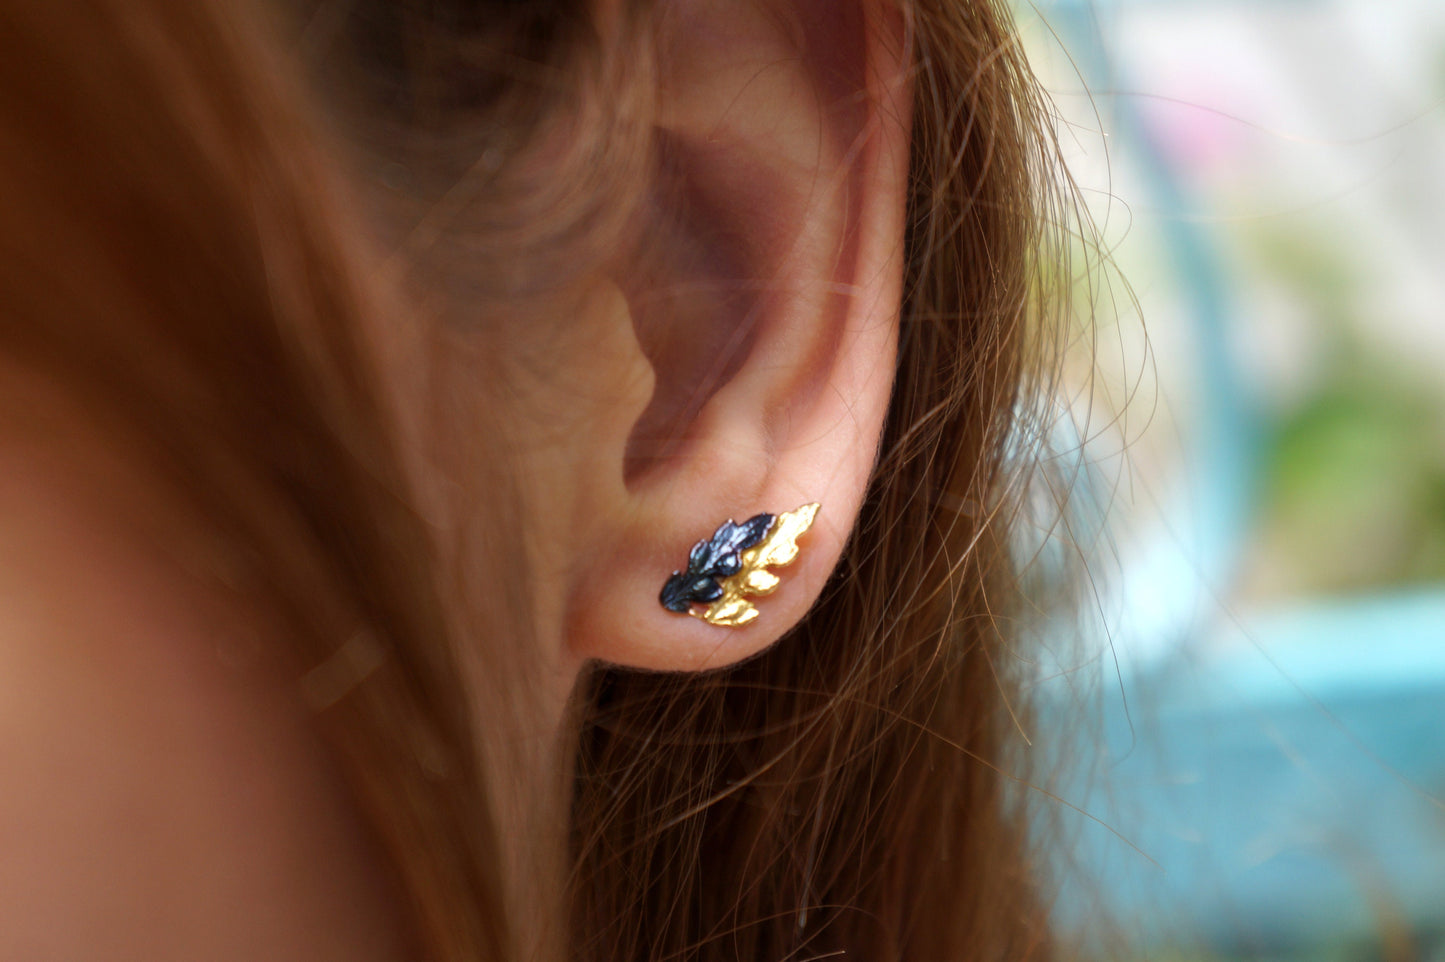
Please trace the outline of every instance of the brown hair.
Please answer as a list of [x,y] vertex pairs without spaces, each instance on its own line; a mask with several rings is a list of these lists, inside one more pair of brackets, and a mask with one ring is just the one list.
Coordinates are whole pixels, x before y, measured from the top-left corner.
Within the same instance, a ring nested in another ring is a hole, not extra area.
[[[1042,104],[1000,1],[911,0],[916,98],[900,365],[881,455],[859,523],[836,575],[803,625],[764,655],[732,670],[687,678],[593,668],[578,693],[570,956],[583,959],[1046,958],[1053,953],[1022,796],[1020,662],[1008,629],[1019,591],[1007,550],[1021,467],[1008,455],[1028,381],[1051,369],[1057,324],[1042,276],[1061,248],[1048,223],[1054,157]],[[413,901],[422,935],[437,959],[509,959],[497,857],[469,714],[433,572],[436,549],[409,498],[391,421],[366,358],[362,319],[390,302],[370,275],[377,256],[357,240],[336,168],[277,43],[229,3],[96,0],[84,3],[14,4],[0,18],[0,357],[56,380],[176,490],[215,533],[215,577],[284,621],[298,671],[374,646],[385,657],[341,697],[317,699],[318,716]],[[460,5],[359,3],[363,16],[403,12],[401,38],[465,37],[470,42],[405,48],[368,96],[397,109],[369,130],[382,143],[428,107],[428,72],[468,65],[467,110],[491,118],[482,141],[446,140],[451,154],[485,156],[491,193],[518,203],[528,184],[506,164],[548,118],[605,71],[581,3]],[[601,215],[565,193],[531,205],[552,219],[522,246],[539,256],[599,227]],[[646,69],[607,75],[615,105],[646,106],[614,85],[646,82]],[[603,123],[588,149],[634,150]],[[628,14],[645,46],[646,9]]]
[[913,3],[915,103],[904,302],[898,376],[880,455],[858,526],[825,594],[799,628],[762,656],[733,670],[699,677],[658,677],[598,669],[590,679],[575,806],[578,930],[584,958],[693,959],[1046,959],[1053,951],[1023,807],[1021,660],[1009,634],[1019,595],[1007,545],[1026,465],[1008,459],[1009,441],[1030,401],[1020,393],[1026,378],[1052,369],[1053,319],[1038,270],[1052,238],[1045,220],[1055,166],[1045,111],[1001,3]]

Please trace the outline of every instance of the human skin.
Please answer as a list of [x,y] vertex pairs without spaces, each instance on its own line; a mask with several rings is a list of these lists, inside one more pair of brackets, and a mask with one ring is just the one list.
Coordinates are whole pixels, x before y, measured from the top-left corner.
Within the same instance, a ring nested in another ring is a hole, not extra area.
[[[486,725],[475,737],[491,775],[509,905],[521,945],[541,958],[561,957],[569,764],[567,705],[580,671],[592,659],[649,670],[700,671],[736,663],[770,646],[808,611],[838,559],[864,493],[891,390],[898,314],[909,119],[905,25],[870,6],[838,18],[821,37],[798,25],[820,21],[810,4],[698,4],[667,41],[692,55],[667,64],[659,83],[658,127],[685,146],[690,183],[728,216],[722,252],[681,266],[667,285],[736,283],[735,270],[767,292],[747,315],[702,311],[683,320],[635,309],[637,291],[656,280],[626,276],[626,266],[584,277],[489,328],[449,326],[450,309],[394,316],[363,333],[401,428],[417,506],[436,527],[456,533],[493,493],[467,470],[466,440],[505,420],[526,545],[516,555],[528,574],[526,646],[510,650],[454,606],[464,679]],[[109,444],[102,423],[58,385],[9,369],[0,382],[0,429],[0,707],[0,772],[13,790],[0,799],[0,900],[13,922],[0,929],[0,957],[403,959],[411,954],[397,895],[362,820],[278,662],[262,656],[278,627],[188,570],[206,525],[167,498],[150,466]],[[663,610],[656,597],[663,580],[720,521],[817,501],[823,506],[802,553],[753,625],[727,630]],[[747,342],[746,353],[698,406],[680,393],[659,398],[658,386],[703,382],[713,360],[688,346]],[[681,442],[665,459],[628,476],[628,451],[644,418],[676,427],[682,416]],[[462,540],[439,560],[456,597],[492,590],[470,556],[498,549]],[[516,361],[545,350],[545,377]],[[512,390],[500,399],[493,388],[499,358]],[[564,331],[541,345],[527,342],[526,330]]]

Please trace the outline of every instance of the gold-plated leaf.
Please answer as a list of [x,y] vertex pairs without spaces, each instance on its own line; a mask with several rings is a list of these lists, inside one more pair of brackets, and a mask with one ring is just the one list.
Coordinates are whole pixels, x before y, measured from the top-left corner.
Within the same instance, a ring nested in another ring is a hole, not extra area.
[[783,566],[792,562],[800,551],[795,540],[809,529],[819,508],[817,502],[799,508],[795,511],[779,515],[762,542],[743,554],[744,571],[751,565],[757,567]]
[[779,576],[760,568],[748,572],[741,587],[742,592],[752,595],[766,595],[774,591],[780,582]]
[[744,598],[737,595],[730,597],[726,596],[709,606],[703,614],[692,613],[697,617],[719,626],[736,627],[744,625],[755,619],[759,613],[756,607]]
[[777,516],[767,533],[759,544],[742,552],[740,556],[741,568],[737,573],[719,582],[724,595],[697,616],[715,625],[740,626],[748,623],[757,617],[758,611],[744,596],[768,595],[778,587],[780,579],[766,568],[790,564],[800,552],[796,540],[811,527],[819,507],[816,502]]

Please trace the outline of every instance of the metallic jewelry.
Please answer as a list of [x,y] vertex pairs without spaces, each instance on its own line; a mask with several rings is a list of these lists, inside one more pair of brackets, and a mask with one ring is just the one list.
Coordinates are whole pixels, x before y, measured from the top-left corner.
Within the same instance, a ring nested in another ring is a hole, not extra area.
[[758,616],[758,610],[745,596],[769,595],[777,588],[780,578],[765,569],[790,564],[800,552],[795,540],[809,529],[820,506],[813,502],[781,515],[759,514],[740,524],[728,519],[710,538],[697,542],[690,552],[687,569],[681,572],[675,571],[667,580],[659,596],[660,603],[670,611],[689,614],[715,625],[737,627],[747,624]]

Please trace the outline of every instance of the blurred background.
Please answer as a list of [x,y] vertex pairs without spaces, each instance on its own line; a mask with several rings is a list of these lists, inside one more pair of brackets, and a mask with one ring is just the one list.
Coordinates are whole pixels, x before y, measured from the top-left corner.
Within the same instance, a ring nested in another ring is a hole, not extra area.
[[1092,377],[1069,412],[1059,452],[1083,452],[1070,495],[1068,545],[1090,568],[1083,650],[1055,625],[1055,663],[1040,666],[1045,702],[1068,714],[1095,705],[1069,755],[1097,759],[1051,790],[1045,806],[1075,846],[1060,866],[1060,913],[1066,925],[1132,959],[1445,959],[1445,299],[1445,0],[1041,0],[1015,8],[1032,59],[1059,109],[1059,140],[1094,225],[1098,247],[1075,263],[1079,300],[1096,308]]

